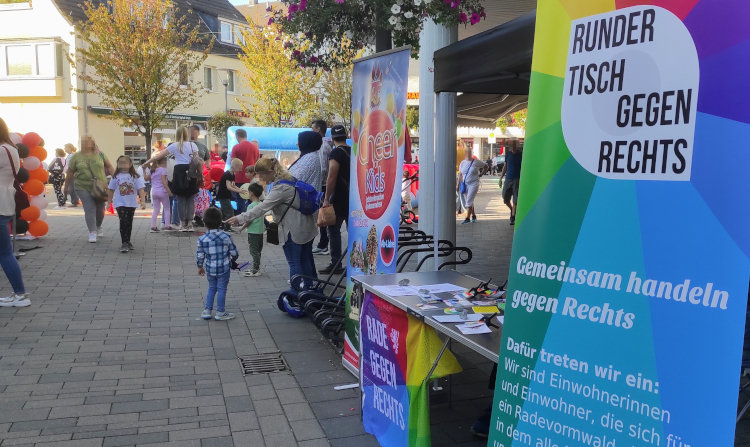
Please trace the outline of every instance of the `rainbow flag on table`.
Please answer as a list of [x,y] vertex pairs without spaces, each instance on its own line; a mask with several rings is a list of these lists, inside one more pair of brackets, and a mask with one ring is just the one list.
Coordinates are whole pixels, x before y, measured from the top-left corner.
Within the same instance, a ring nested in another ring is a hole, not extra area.
[[[366,291],[361,313],[362,385],[363,392],[362,405],[363,423],[366,431],[376,436],[382,446],[395,446],[426,447],[431,445],[428,394],[429,381],[425,380],[443,344],[434,329],[371,293]],[[445,350],[430,380],[462,371],[461,367],[450,351]]]

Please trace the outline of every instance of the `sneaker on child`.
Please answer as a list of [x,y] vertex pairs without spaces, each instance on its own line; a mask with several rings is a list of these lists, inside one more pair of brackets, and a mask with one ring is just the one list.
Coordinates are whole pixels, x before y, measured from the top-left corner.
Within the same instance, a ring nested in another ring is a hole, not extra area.
[[25,307],[30,306],[30,301],[28,297],[28,292],[20,295],[16,294],[12,295],[9,297],[0,298],[0,307]]
[[224,311],[226,312],[221,313],[217,313],[214,318],[217,321],[224,321],[233,319],[236,316],[232,313],[231,313]]

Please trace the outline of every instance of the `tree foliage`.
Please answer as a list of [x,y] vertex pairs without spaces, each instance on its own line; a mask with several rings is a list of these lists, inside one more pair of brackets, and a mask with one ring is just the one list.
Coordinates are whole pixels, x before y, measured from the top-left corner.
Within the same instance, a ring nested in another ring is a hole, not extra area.
[[450,27],[458,24],[471,25],[478,23],[486,16],[480,0],[283,0],[286,8],[274,10],[269,22],[280,25],[282,31],[292,37],[290,45],[295,60],[299,65],[328,68],[343,66],[346,59],[351,60],[358,51],[374,40],[376,29],[391,31],[395,46],[411,45],[415,58],[419,49],[419,35],[425,20],[429,18],[440,24]]
[[[199,35],[199,26],[191,28],[170,1],[161,0],[109,0],[106,4],[87,2],[83,7],[87,20],[75,25],[75,35],[79,43],[74,56],[68,56],[80,79],[86,82],[86,88],[74,90],[98,95],[102,105],[113,108],[113,114],[107,117],[134,129],[146,138],[146,148],[150,157],[152,135],[168,114],[179,108],[187,109],[195,107],[201,91],[200,84],[189,82],[189,74],[198,69],[207,56],[213,41]],[[206,48],[203,52],[192,51],[195,47]]]
[[411,130],[419,128],[419,106],[407,106],[406,115],[406,119],[407,127]]
[[217,112],[212,115],[208,122],[211,134],[219,141],[223,144],[227,144],[227,130],[233,126],[244,126],[244,121],[240,118],[223,111],[220,112]]
[[242,32],[244,39],[240,39],[242,52],[239,56],[246,70],[241,72],[242,78],[251,91],[247,96],[251,99],[250,104],[242,100],[241,105],[261,126],[272,127],[293,127],[304,124],[320,110],[314,91],[319,88],[320,71],[298,66],[290,57],[292,52],[289,48],[288,39],[282,34],[277,25],[259,26],[249,19],[250,27]]
[[351,129],[352,109],[352,88],[353,84],[352,75],[352,65],[346,67],[336,68],[322,73],[320,85],[323,91],[324,98],[323,103],[323,118],[330,123],[342,123],[347,129]]
[[498,120],[496,125],[500,128],[504,134],[508,127],[517,127],[525,130],[526,124],[527,113],[527,109],[525,109],[509,114],[505,115]]

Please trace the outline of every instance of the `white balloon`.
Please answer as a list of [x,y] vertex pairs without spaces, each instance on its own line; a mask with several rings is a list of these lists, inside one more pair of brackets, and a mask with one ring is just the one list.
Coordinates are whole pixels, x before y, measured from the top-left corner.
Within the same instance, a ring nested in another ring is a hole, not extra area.
[[31,197],[29,201],[31,205],[36,207],[41,210],[46,209],[49,205],[48,198],[47,200],[46,196],[41,195],[39,196],[35,196]]
[[38,158],[33,156],[30,156],[24,159],[23,160],[23,167],[27,169],[28,171],[32,171],[37,169],[41,166],[41,162]]
[[40,216],[38,220],[46,221],[47,217],[47,215],[46,211],[42,210],[40,210]]
[[19,134],[15,133],[10,133],[9,135],[12,142],[12,143],[17,145],[18,144],[22,142],[22,138]]
[[41,164],[44,170],[48,170],[48,166],[47,162],[42,162],[42,164]]

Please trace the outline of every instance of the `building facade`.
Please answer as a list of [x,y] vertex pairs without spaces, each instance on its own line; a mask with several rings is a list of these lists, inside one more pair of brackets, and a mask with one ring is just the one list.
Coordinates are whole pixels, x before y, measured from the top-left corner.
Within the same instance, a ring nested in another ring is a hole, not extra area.
[[[92,134],[101,150],[113,159],[124,153],[133,156],[135,160],[145,157],[145,139],[133,130],[107,118],[112,111],[102,105],[97,95],[76,93],[73,88],[84,88],[65,54],[74,57],[76,48],[80,46],[74,35],[74,23],[85,19],[83,8],[85,0],[33,0],[25,3],[0,4],[0,55],[0,114],[13,132],[36,132],[44,137],[49,158],[54,157],[54,148],[62,148],[65,143],[71,143],[78,147],[81,135],[87,133]],[[211,147],[215,142],[208,132],[207,121],[214,112],[227,110],[242,117],[239,99],[244,92],[239,73],[244,68],[237,56],[239,50],[237,31],[248,25],[245,19],[227,0],[172,0],[180,14],[187,14],[187,22],[192,26],[199,26],[199,32],[213,35],[215,39],[210,53],[202,65],[190,75],[190,82],[201,82],[204,88],[195,109],[179,109],[172,112],[155,133],[154,138],[172,141],[177,127],[195,124],[200,125],[202,141]],[[254,124],[250,118],[243,118],[248,126]]]

